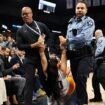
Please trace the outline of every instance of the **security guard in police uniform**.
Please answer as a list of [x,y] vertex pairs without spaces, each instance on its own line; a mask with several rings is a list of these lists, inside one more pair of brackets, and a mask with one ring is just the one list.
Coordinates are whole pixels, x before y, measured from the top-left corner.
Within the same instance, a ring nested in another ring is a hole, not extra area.
[[[102,96],[100,90],[100,84],[98,84],[102,82],[100,80],[104,81],[103,80],[101,77],[104,77],[105,80],[105,63],[104,65],[105,57],[104,59],[105,55],[105,36],[104,38],[103,33],[101,29],[97,29],[95,32],[96,43],[95,58],[95,64],[92,80],[92,84],[94,91],[94,98],[93,98],[88,101],[93,102],[98,102],[102,101]],[[105,88],[105,81],[103,85],[103,81],[102,83],[102,87],[104,85]]]
[[102,55],[104,51],[105,45],[105,36],[104,38],[103,33],[101,29],[97,29],[95,32],[95,37],[97,41],[96,40],[96,45],[95,58],[102,57],[105,55]]
[[71,64],[71,68],[74,79],[76,83],[77,102],[78,104],[79,105],[87,104],[88,102],[88,98],[86,90],[86,84],[88,75],[92,65],[91,61],[92,61],[91,45],[90,45],[93,35],[95,27],[95,24],[93,19],[87,16],[86,17],[87,10],[87,6],[85,2],[83,1],[79,1],[76,5],[76,11],[75,9],[76,14],[77,15],[70,19],[67,29],[67,31],[66,40],[63,36],[62,38],[64,39],[62,42],[62,46],[66,42],[68,50],[68,58],[70,58]]
[[72,19],[70,19],[67,31],[67,37],[66,37],[68,40],[68,49],[70,50],[82,48],[84,45],[89,45],[91,42],[93,35],[94,28],[95,28],[93,19],[89,18],[91,17],[86,16],[80,17],[82,18],[78,17],[80,18],[74,16]]

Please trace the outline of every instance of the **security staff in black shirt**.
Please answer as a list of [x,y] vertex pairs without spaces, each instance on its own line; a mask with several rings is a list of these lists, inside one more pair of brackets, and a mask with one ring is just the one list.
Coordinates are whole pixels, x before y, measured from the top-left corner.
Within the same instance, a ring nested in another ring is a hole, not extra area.
[[17,31],[16,39],[17,41],[17,45],[20,50],[24,50],[26,53],[26,59],[25,64],[26,62],[25,68],[25,72],[26,82],[25,89],[24,93],[25,105],[32,105],[32,93],[35,83],[34,78],[35,68],[37,68],[39,73],[40,79],[44,87],[45,89],[46,87],[46,83],[45,85],[44,77],[41,64],[39,52],[39,48],[43,46],[42,45],[39,40],[41,36],[42,37],[45,38],[45,42],[42,43],[47,43],[47,40],[50,32],[49,31],[49,30],[46,25],[40,22],[34,21],[33,19],[33,15],[32,11],[30,7],[23,7],[21,13],[22,18],[25,24]]

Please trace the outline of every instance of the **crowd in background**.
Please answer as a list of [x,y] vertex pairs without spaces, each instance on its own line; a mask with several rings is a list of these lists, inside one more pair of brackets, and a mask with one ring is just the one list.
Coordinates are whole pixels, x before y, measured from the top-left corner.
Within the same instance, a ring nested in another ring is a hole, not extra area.
[[[55,39],[51,39],[50,33],[48,28],[43,23],[34,21],[32,17],[33,16],[32,11],[30,7],[23,7],[21,13],[22,11],[22,18],[25,23],[22,28],[17,31],[17,39],[9,33],[3,34],[2,32],[0,35],[0,88],[3,88],[0,91],[0,105],[9,105],[13,104],[14,105],[20,105],[22,100],[25,105],[32,105],[31,99],[36,101],[38,97],[47,95],[49,101],[51,101],[50,105],[88,105],[88,98],[86,88],[86,83],[90,72],[94,72],[93,73],[92,83],[94,91],[94,98],[89,100],[91,102],[102,102],[102,97],[100,91],[99,84],[100,82],[105,90],[105,75],[104,77],[105,72],[104,68],[105,64],[105,39],[103,33],[101,29],[95,30],[95,24],[93,19],[87,16],[85,16],[87,12],[87,7],[85,2],[78,2],[76,6],[76,17],[71,18],[68,25],[67,30],[67,34],[66,38],[63,36],[58,36],[56,45],[55,43]],[[70,81],[70,87],[71,85],[73,90],[72,94],[68,94],[67,87],[69,87],[67,77],[69,74],[72,78],[72,81]],[[67,67],[67,59],[70,59],[69,67]],[[67,100],[70,95],[70,103],[67,103]],[[92,40],[94,32],[95,31],[95,38],[96,39]],[[59,73],[59,68],[61,70]],[[72,82],[75,83],[72,85]]]

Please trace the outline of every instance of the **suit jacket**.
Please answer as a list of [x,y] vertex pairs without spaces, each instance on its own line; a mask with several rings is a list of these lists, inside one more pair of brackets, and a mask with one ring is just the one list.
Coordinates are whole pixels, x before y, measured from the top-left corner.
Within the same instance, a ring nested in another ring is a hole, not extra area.
[[15,55],[12,59],[11,57],[10,64],[13,65],[17,63],[21,64],[20,65],[19,69],[12,72],[14,72],[14,73],[19,75],[24,76],[25,74],[24,62],[20,60],[19,56]]

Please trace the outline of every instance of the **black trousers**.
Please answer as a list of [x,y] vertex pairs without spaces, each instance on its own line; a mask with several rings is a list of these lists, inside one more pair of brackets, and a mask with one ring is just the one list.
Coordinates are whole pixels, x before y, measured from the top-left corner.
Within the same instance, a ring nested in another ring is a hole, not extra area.
[[104,89],[105,91],[105,62],[104,62],[101,64],[99,65],[101,66],[97,65],[99,66],[97,70],[97,77],[99,81]]
[[98,84],[101,84],[105,90],[105,64],[103,63],[97,63],[96,61],[94,68],[94,70],[92,80],[92,84],[94,91],[94,95],[95,97],[94,98],[99,99],[103,98],[102,97],[100,90],[100,85]]
[[7,92],[7,96],[17,95],[17,89],[18,89],[16,85],[15,86],[15,81],[14,81],[10,79],[11,80],[5,80],[6,88]]
[[97,79],[97,75],[98,71],[97,73],[98,66],[97,69],[96,67],[93,73],[92,81],[92,85],[94,90],[94,98],[99,99],[101,99],[102,98],[100,90],[100,86],[99,82],[100,84],[98,77]]
[[92,63],[91,59],[92,61],[91,57],[83,57],[79,58],[73,57],[75,58],[71,59],[71,69],[74,79],[76,83],[76,90],[77,100],[76,100],[78,104],[79,105],[87,104],[88,102],[88,97],[86,89],[86,84],[89,73],[92,68]]
[[26,81],[24,93],[24,97],[25,105],[32,105],[32,97],[33,91],[35,87],[35,81],[36,83],[35,77],[34,73],[35,75],[35,68],[39,69],[38,70],[40,80],[45,90],[46,91],[47,91],[47,87],[46,83],[42,69],[41,63],[37,61],[37,64],[33,64],[29,63],[25,64],[25,73]]

